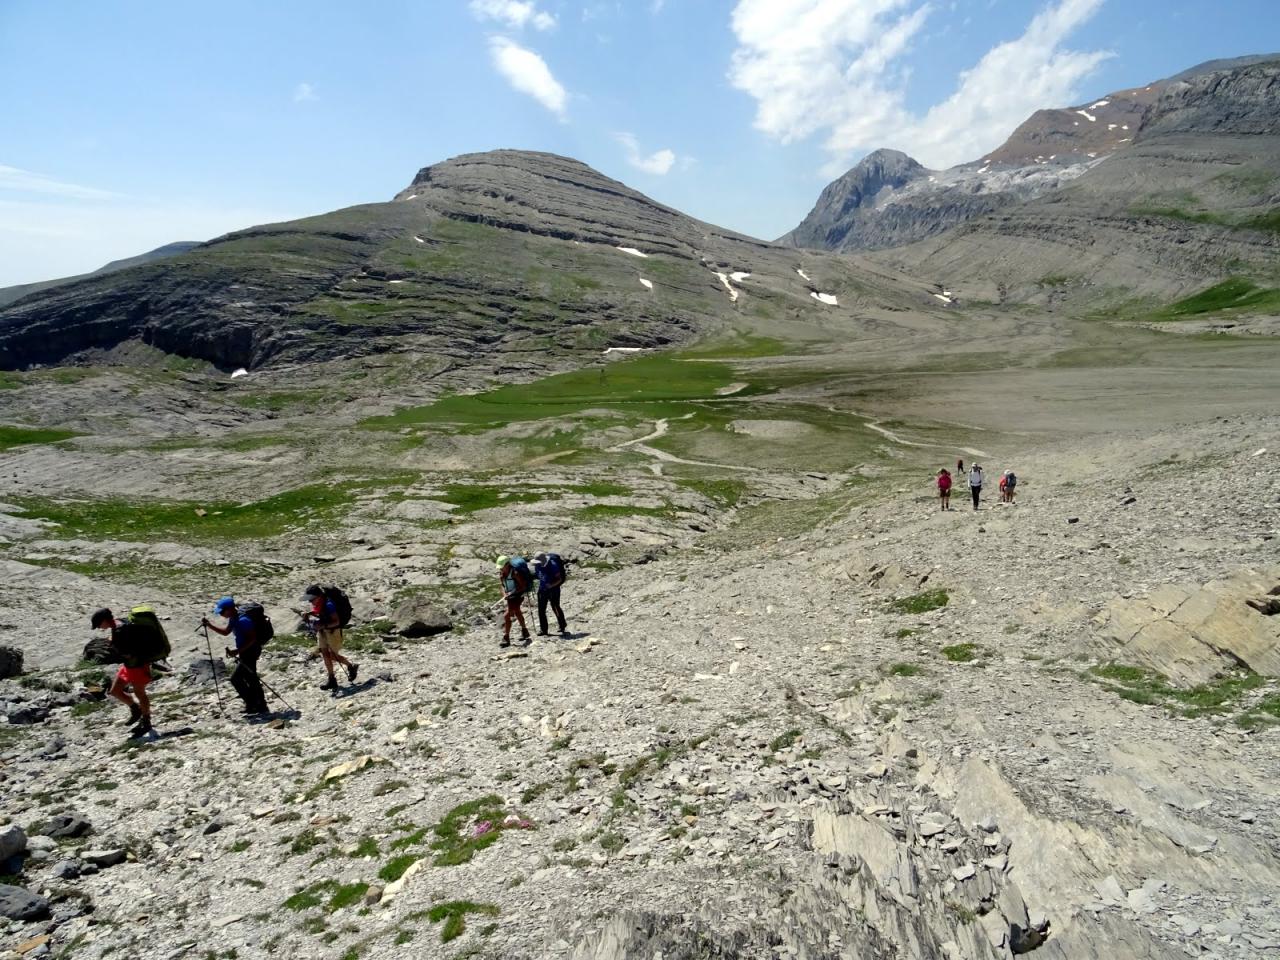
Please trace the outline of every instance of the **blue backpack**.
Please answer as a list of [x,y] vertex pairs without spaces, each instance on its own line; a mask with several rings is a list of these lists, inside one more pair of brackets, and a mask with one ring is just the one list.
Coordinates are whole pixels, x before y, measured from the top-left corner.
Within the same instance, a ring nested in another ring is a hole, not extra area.
[[[528,591],[535,582],[535,578],[526,560],[522,556],[510,557],[509,563],[511,568],[511,574],[503,584],[510,593],[518,592],[523,593]],[[522,586],[519,578],[523,578],[523,586]]]

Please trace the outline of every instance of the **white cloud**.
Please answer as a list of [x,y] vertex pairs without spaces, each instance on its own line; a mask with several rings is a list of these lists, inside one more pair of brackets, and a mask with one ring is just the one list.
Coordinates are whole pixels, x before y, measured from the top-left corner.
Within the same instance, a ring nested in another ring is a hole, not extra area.
[[677,155],[671,149],[661,149],[647,156],[642,154],[637,138],[632,133],[620,132],[613,136],[624,147],[628,162],[631,166],[648,174],[661,176],[667,174],[677,162]]
[[498,21],[511,29],[523,29],[527,24],[540,31],[548,30],[555,26],[557,19],[551,14],[539,9],[535,0],[470,0],[470,10],[478,19]]
[[295,88],[293,95],[293,102],[306,102],[315,101],[319,99],[313,86],[309,83],[305,82],[301,82]]
[[1110,54],[1063,49],[1067,37],[1097,11],[1105,0],[1056,0],[1035,16],[1021,37],[990,48],[974,67],[960,75],[953,95],[920,113],[906,108],[907,52],[934,8],[917,0],[739,0],[732,14],[731,26],[738,42],[729,73],[732,84],[757,99],[756,128],[784,144],[825,132],[824,146],[831,158],[827,173],[841,172],[858,153],[879,147],[900,148],[928,166],[943,167],[975,159],[998,144],[1036,108],[1067,104],[1078,97],[1077,85]]
[[0,191],[51,196],[82,200],[101,200],[110,199],[118,195],[112,192],[65,182],[40,174],[14,167],[0,164]]
[[533,97],[547,109],[564,119],[568,99],[566,90],[555,78],[547,64],[536,52],[522,47],[505,37],[495,37],[490,39],[490,52],[494,66],[515,90]]

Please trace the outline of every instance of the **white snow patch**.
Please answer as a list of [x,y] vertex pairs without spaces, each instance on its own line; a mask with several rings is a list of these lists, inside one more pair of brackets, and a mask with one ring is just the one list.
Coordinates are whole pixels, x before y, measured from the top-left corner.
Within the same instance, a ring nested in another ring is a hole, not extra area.
[[1108,132],[1117,128],[1118,124],[1112,123],[1107,126]]
[[1128,125],[1124,125],[1120,128],[1126,131],[1130,130]]
[[951,297],[944,293],[936,293],[932,295],[938,299],[945,303],[951,304],[953,301]]
[[418,196],[417,194],[413,194],[404,199],[409,200],[411,200],[417,198]]
[[643,258],[647,258],[649,255],[633,247],[628,247],[618,246],[617,249],[624,253]]
[[740,283],[744,280],[749,278],[753,275],[749,272],[740,271],[730,274],[730,278],[733,282]]
[[652,281],[645,278],[639,278],[641,284],[650,290],[654,290],[654,285]]
[[932,176],[928,177],[928,182],[932,183],[936,182],[936,177]]
[[1077,114],[1084,117],[1091,122],[1096,122],[1097,117],[1089,113],[1085,110],[1081,109],[1075,111]]
[[400,279],[395,279],[387,281],[391,284],[401,284],[407,281]]
[[248,372],[245,368],[238,368],[231,374],[231,378],[234,379],[249,375]]
[[1079,122],[1080,121],[1074,121],[1072,125],[1077,127],[1080,125]]
[[1050,157],[1048,159],[1051,161],[1055,159],[1056,159],[1056,155],[1050,155]]
[[731,285],[729,276],[721,272],[717,272],[716,275],[729,292],[730,299],[735,302],[738,298],[738,291]]
[[1130,142],[1132,138],[1123,138],[1117,141],[1119,143]]
[[425,243],[424,239],[420,237],[415,235],[413,238],[416,242],[421,243]]
[[604,349],[603,354],[606,355],[613,353],[633,353],[642,351],[646,348],[632,347],[612,347]]
[[828,294],[816,292],[811,292],[810,296],[815,299],[827,305],[838,306],[838,301],[836,296]]
[[1086,154],[1090,158],[1095,158],[1097,157],[1097,153],[1095,152],[1090,152]]
[[796,272],[805,280],[811,282],[811,279],[802,269],[796,268]]
[[978,170],[978,174],[983,174],[989,171],[989,166],[985,166]]
[[1104,99],[1096,102],[1090,106],[1090,109],[1094,109],[1104,107],[1109,105],[1109,100]]
[[953,297],[954,295],[951,291],[944,288],[942,292],[945,296],[949,297]]

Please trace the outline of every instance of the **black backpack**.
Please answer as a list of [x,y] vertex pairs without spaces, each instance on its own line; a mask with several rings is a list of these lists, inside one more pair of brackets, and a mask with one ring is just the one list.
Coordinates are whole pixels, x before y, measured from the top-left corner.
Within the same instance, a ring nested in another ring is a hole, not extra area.
[[337,586],[322,587],[322,593],[327,600],[334,603],[339,619],[340,626],[344,628],[349,625],[353,614],[352,605],[347,595]]
[[274,637],[274,628],[270,619],[262,605],[255,603],[250,603],[241,608],[239,612],[250,619],[254,624],[256,643],[263,646]]
[[569,574],[568,566],[557,553],[547,553],[547,564],[554,570],[558,570],[562,583],[568,580]]

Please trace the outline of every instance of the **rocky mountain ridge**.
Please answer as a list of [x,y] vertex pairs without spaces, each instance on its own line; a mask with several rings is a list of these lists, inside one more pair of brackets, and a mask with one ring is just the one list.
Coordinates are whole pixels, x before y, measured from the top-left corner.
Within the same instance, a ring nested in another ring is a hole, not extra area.
[[129,267],[162,259],[190,251],[201,244],[193,240],[170,243],[138,255],[113,261],[89,273],[69,277],[23,284],[0,288],[0,308],[29,295],[58,286],[78,281],[90,277],[95,277],[125,269]]
[[[1076,106],[1038,111],[1021,124],[1000,147],[978,160],[943,170],[929,170],[897,151],[876,150],[827,187],[803,222],[776,242],[807,248],[852,252],[888,249],[923,240],[1005,207],[1046,196],[1066,186],[1101,161],[1132,144],[1143,126],[1167,133],[1173,101],[1160,105],[1164,97],[1195,97],[1204,104],[1203,86],[1195,82],[1208,74],[1234,76],[1259,63],[1280,59],[1280,54],[1212,61],[1143,87],[1119,91]],[[1231,123],[1229,103],[1241,93],[1229,82],[1217,82],[1211,96],[1221,104],[1179,120],[1186,128],[1208,135],[1218,123]]]

